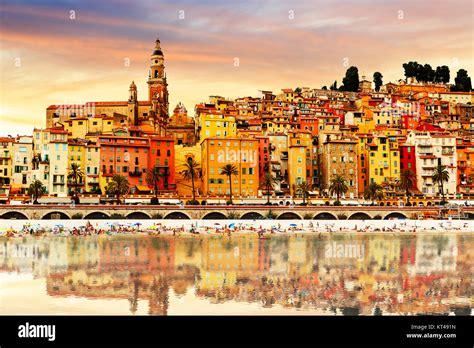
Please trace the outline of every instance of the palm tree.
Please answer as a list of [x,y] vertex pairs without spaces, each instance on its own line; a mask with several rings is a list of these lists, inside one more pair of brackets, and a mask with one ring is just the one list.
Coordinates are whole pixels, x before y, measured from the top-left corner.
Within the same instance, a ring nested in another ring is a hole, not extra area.
[[127,177],[119,175],[120,174],[115,174],[112,178],[112,180],[108,183],[107,187],[107,191],[111,193],[116,195],[118,204],[120,204],[120,196],[125,194],[128,193],[130,186],[129,182]]
[[181,171],[181,174],[185,180],[191,180],[192,182],[192,186],[193,204],[197,204],[196,203],[195,180],[197,178],[201,176],[201,169],[200,164],[193,159],[192,158],[188,158],[184,165],[184,170]]
[[438,163],[437,167],[436,167],[432,176],[432,181],[437,182],[442,194],[442,203],[446,202],[445,201],[444,184],[445,180],[447,183],[449,180],[449,173],[445,166]]
[[383,198],[384,194],[382,188],[383,187],[375,182],[372,182],[365,188],[364,193],[364,198],[372,201],[372,205],[374,205],[375,201],[375,200],[379,200]]
[[303,182],[297,184],[296,187],[296,191],[297,193],[302,195],[303,199],[303,205],[306,205],[306,197],[309,197],[309,192],[310,192],[312,187],[311,186],[310,184],[304,181],[301,181]]
[[238,175],[238,171],[237,167],[233,164],[225,164],[221,169],[221,174],[224,175],[228,176],[230,185],[230,191],[229,200],[231,206],[233,204],[232,197],[232,175]]
[[406,199],[406,203],[408,206],[409,200],[409,191],[413,188],[416,179],[413,171],[409,169],[403,169],[401,173],[400,174],[400,180],[398,185],[404,192],[405,190]]
[[346,193],[348,190],[347,182],[343,176],[339,175],[334,175],[334,176],[331,180],[329,188],[329,191],[330,195],[336,194],[337,198],[337,202],[340,203],[340,197],[341,195]]
[[75,195],[77,194],[77,190],[78,182],[84,177],[84,173],[79,164],[75,163],[71,163],[68,174],[68,178],[72,179],[73,180],[75,189],[73,194]]
[[28,189],[28,193],[33,199],[33,204],[38,204],[38,198],[40,198],[45,192],[46,194],[46,188],[40,180],[34,180],[30,185]]
[[153,186],[154,190],[154,197],[151,201],[151,204],[155,204],[155,205],[159,204],[158,195],[158,188],[160,180],[163,175],[157,166],[153,168],[150,168],[146,170],[146,181],[148,185]]
[[267,200],[267,205],[271,205],[270,201],[271,191],[274,187],[274,186],[279,180],[271,175],[270,173],[266,173],[263,178],[260,184],[260,188],[266,190]]

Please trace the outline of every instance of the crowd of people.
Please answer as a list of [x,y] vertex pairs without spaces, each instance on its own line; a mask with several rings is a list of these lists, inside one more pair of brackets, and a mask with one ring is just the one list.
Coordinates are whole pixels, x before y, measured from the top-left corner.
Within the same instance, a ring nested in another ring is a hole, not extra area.
[[467,232],[473,230],[467,222],[455,225],[450,221],[439,222],[437,226],[418,226],[416,221],[402,222],[393,222],[390,226],[355,222],[354,225],[347,223],[341,226],[334,223],[327,222],[323,223],[310,221],[306,223],[287,223],[263,224],[244,222],[225,223],[197,221],[180,225],[159,222],[143,227],[141,222],[121,222],[93,223],[88,221],[83,225],[69,227],[59,223],[54,225],[25,223],[22,228],[0,228],[0,235],[10,237],[31,235],[38,236],[49,235],[72,236],[109,235],[124,234],[138,234],[160,235],[160,234],[177,236],[188,233],[192,235],[207,234],[219,234],[229,236],[245,233],[257,234],[259,238],[269,238],[264,235],[278,234],[311,233],[394,233],[407,233],[445,231],[460,231]]

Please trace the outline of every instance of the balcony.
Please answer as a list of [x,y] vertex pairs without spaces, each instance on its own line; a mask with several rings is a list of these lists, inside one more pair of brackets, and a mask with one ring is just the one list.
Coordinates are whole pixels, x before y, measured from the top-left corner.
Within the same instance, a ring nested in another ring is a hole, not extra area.
[[454,151],[442,151],[442,155],[449,156],[450,156],[454,155]]
[[142,176],[142,172],[138,171],[130,171],[129,174],[129,176],[134,177],[140,177]]

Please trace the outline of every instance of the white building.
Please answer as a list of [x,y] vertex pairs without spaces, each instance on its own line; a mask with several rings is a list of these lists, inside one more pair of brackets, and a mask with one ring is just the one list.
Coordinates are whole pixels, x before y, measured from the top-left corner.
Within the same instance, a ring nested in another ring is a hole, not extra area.
[[12,179],[12,187],[17,188],[20,190],[27,190],[32,180],[33,158],[33,140],[31,136],[18,136],[13,146]]
[[35,129],[33,134],[34,148],[34,154],[37,159],[37,165],[33,173],[33,178],[41,181],[46,188],[49,195],[53,195],[59,197],[67,197],[68,154],[68,132],[60,128],[49,128],[45,129]]
[[426,196],[436,197],[441,192],[437,182],[433,182],[432,178],[435,168],[440,164],[446,167],[449,174],[449,180],[443,183],[445,194],[456,194],[457,164],[456,137],[448,133],[440,132],[413,131],[408,134],[406,143],[415,146],[416,164],[416,174],[417,186]]

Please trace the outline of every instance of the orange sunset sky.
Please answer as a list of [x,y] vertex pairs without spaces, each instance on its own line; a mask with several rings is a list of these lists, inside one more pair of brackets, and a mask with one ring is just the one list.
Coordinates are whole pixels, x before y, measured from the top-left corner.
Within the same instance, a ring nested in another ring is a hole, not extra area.
[[[345,58],[370,79],[376,70],[383,74],[385,83],[403,78],[402,63],[412,60],[430,64],[434,68],[439,65],[449,65],[452,83],[459,68],[466,69],[472,78],[474,54],[473,0],[443,1],[439,0],[399,1],[338,0],[326,1],[132,1],[63,1],[19,1],[1,0],[0,7],[1,82],[0,89],[0,135],[31,134],[33,127],[45,127],[45,108],[52,104],[68,104],[98,101],[127,100],[128,86],[134,79],[141,100],[146,99],[149,58],[157,35],[161,40],[169,86],[171,112],[177,102],[182,101],[192,115],[195,103],[208,100],[208,95],[219,95],[231,98],[259,94],[259,90],[279,91],[284,88],[329,86],[336,79],[339,85],[347,67],[342,64]],[[234,66],[234,58],[239,58],[239,67]]]

